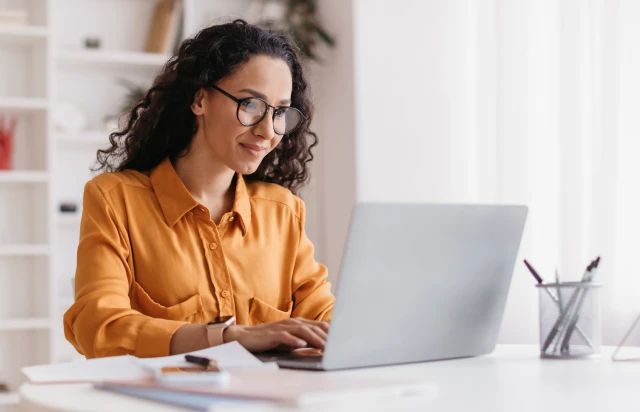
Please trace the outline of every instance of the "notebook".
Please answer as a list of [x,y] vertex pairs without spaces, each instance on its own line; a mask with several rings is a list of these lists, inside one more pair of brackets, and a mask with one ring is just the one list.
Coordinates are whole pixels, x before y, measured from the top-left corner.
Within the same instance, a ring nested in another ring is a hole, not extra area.
[[344,402],[365,400],[370,401],[382,401],[400,397],[415,396],[421,397],[433,395],[437,389],[433,384],[425,382],[413,382],[358,378],[336,375],[318,374],[300,371],[286,370],[252,369],[254,370],[231,370],[227,384],[222,385],[200,384],[178,384],[160,383],[152,379],[141,379],[125,381],[116,381],[100,383],[95,385],[98,389],[114,391],[139,390],[156,390],[177,395],[186,394],[205,395],[219,397],[271,402],[298,407],[335,405]]
[[243,409],[244,410],[258,410],[263,411],[274,404],[271,402],[258,400],[242,399],[209,395],[173,392],[162,389],[148,388],[135,388],[119,386],[110,386],[98,384],[94,385],[98,389],[134,397],[177,406],[190,409],[197,411],[223,411]]

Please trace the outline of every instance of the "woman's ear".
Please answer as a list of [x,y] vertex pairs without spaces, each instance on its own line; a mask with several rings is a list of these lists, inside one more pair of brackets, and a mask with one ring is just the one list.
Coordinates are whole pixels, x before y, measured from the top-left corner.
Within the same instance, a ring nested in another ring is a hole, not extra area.
[[193,103],[191,105],[191,109],[192,111],[196,116],[204,114],[204,108],[203,101],[205,97],[205,93],[203,89],[201,89],[196,92]]

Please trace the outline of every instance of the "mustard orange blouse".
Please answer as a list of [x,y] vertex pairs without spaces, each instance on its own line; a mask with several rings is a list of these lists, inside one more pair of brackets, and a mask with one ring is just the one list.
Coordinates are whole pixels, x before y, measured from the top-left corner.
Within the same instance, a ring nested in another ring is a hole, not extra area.
[[85,187],[75,283],[75,302],[64,315],[65,336],[77,350],[88,358],[128,354],[143,357],[165,356],[169,354],[170,340],[175,331],[185,323],[205,323],[219,316],[236,315],[238,324],[253,325],[296,317],[329,321],[334,303],[325,267],[315,261],[313,247],[305,232],[305,207],[303,201],[281,186],[262,182],[247,182],[237,174],[234,205],[231,212],[226,213],[218,226],[210,218],[210,212],[192,197],[167,159],[148,174],[132,171],[106,173],[93,178]]

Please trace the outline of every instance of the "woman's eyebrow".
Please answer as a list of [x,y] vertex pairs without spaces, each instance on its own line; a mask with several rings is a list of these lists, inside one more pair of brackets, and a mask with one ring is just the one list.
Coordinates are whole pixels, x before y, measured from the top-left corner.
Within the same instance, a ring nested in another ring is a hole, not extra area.
[[[239,90],[239,92],[246,92],[254,96],[262,99],[266,101],[267,101],[267,97],[262,93],[253,89],[249,88],[244,88],[246,89]],[[282,99],[279,104],[282,105],[288,105],[292,102],[291,101],[290,99]]]

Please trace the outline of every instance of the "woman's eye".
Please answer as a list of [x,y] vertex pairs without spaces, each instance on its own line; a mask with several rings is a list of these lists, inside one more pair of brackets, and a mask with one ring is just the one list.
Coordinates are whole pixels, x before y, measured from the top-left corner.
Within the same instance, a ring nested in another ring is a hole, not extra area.
[[244,110],[251,111],[257,111],[259,107],[258,104],[255,100],[246,100],[242,102],[242,106]]
[[285,116],[287,108],[280,108],[275,111],[275,117],[281,118]]

